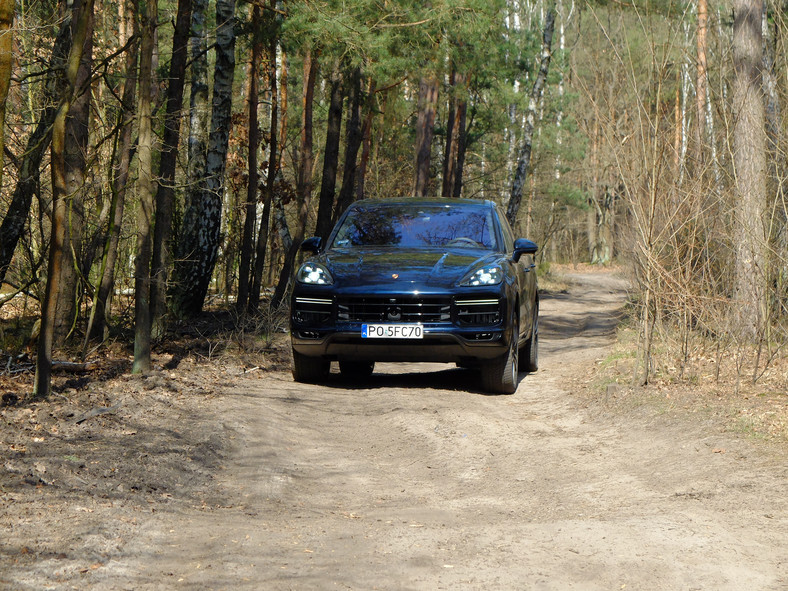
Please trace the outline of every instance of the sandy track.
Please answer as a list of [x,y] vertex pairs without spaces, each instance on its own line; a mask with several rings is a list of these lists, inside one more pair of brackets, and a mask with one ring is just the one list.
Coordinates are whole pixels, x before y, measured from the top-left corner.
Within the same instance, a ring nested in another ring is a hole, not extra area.
[[691,420],[671,421],[652,413],[619,412],[573,394],[572,386],[585,378],[610,345],[623,302],[623,283],[610,275],[577,275],[571,292],[542,300],[540,371],[524,375],[514,396],[482,395],[475,373],[445,365],[380,364],[371,380],[354,384],[334,375],[326,386],[299,386],[284,372],[240,379],[218,397],[211,409],[216,433],[227,445],[211,491],[211,503],[174,502],[138,521],[133,536],[110,560],[81,580],[82,587],[101,589],[648,589],[779,590],[788,588],[788,511],[785,500],[788,469],[750,444]]

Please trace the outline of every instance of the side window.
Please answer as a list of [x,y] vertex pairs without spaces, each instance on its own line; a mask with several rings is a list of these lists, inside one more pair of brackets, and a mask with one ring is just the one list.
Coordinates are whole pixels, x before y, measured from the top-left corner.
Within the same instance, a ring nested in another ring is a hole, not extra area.
[[501,231],[504,243],[504,248],[505,252],[512,252],[514,247],[514,239],[513,232],[503,211],[499,206],[496,210],[499,219]]

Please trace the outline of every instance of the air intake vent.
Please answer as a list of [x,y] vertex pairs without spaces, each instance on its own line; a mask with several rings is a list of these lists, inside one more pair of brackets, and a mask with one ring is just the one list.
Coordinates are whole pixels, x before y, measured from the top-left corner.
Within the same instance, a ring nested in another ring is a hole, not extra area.
[[313,325],[318,325],[327,324],[331,319],[333,307],[333,302],[331,299],[315,298],[296,298],[293,314],[296,322],[303,324]]
[[457,316],[458,323],[462,325],[475,326],[495,325],[501,321],[501,302],[497,299],[481,299],[477,300],[456,300]]

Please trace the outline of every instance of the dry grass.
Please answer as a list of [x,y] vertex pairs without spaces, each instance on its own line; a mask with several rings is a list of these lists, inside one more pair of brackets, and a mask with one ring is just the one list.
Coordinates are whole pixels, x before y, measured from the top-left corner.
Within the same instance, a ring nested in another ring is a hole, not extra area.
[[788,358],[784,355],[775,358],[754,383],[751,371],[743,373],[742,368],[752,368],[756,353],[753,349],[719,354],[712,341],[705,342],[705,347],[697,346],[682,365],[675,362],[675,351],[663,342],[657,345],[653,361],[653,374],[647,386],[633,386],[633,376],[636,359],[637,335],[633,328],[624,325],[619,331],[617,342],[608,356],[598,362],[586,393],[597,400],[610,405],[639,406],[647,405],[660,412],[699,413],[718,423],[721,428],[757,439],[788,443]]

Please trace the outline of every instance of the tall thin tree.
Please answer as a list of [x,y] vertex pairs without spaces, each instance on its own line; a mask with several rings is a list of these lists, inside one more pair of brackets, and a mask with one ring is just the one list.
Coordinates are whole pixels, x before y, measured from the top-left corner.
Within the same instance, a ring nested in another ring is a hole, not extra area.
[[139,205],[137,212],[137,230],[135,272],[135,331],[133,373],[145,373],[151,369],[151,312],[149,303],[151,279],[150,274],[152,240],[151,227],[153,216],[155,183],[153,169],[152,92],[153,56],[155,39],[154,35],[158,17],[158,0],[145,0],[145,9],[142,16],[139,79],[138,116]]
[[65,142],[66,119],[75,95],[77,77],[88,26],[88,15],[92,13],[94,0],[86,0],[79,14],[78,25],[74,28],[71,46],[65,66],[64,78],[66,85],[62,93],[53,122],[51,135],[52,141],[50,170],[52,179],[53,199],[53,210],[48,272],[44,298],[41,314],[41,325],[38,344],[33,397],[40,398],[48,396],[51,391],[52,354],[54,334],[56,306],[59,291],[60,271],[66,224],[66,184],[63,154]]
[[2,163],[5,144],[5,134],[6,104],[10,83],[13,61],[13,23],[15,7],[15,0],[0,0],[0,185],[2,181]]
[[268,41],[266,67],[266,79],[269,87],[270,103],[270,117],[268,157],[263,210],[260,222],[255,252],[254,270],[250,295],[248,305],[249,311],[254,312],[259,304],[262,291],[263,275],[269,240],[270,219],[279,160],[278,134],[279,112],[279,98],[277,80],[277,50],[279,42],[278,33],[272,32]]
[[211,122],[202,180],[197,182],[200,189],[185,214],[182,234],[179,244],[179,256],[174,269],[175,278],[171,309],[180,317],[196,316],[202,310],[217,258],[220,241],[222,202],[224,190],[226,161],[231,123],[232,99],[235,59],[235,0],[217,0],[216,7],[217,34]]
[[355,195],[355,188],[357,169],[357,156],[362,143],[361,114],[362,97],[361,84],[361,68],[355,67],[348,77],[348,103],[347,108],[349,113],[346,130],[345,153],[342,185],[339,192],[332,222],[335,223],[338,218],[352,202]]
[[334,64],[328,87],[329,93],[329,106],[322,175],[318,206],[317,220],[315,234],[325,240],[330,232],[336,193],[336,179],[338,170],[341,135],[341,130],[343,98],[342,78],[339,61]]
[[[82,278],[88,275],[88,270],[84,268],[83,237],[85,222],[84,203],[88,189],[85,185],[88,178],[87,164],[89,143],[89,128],[91,104],[91,90],[90,85],[93,63],[93,39],[94,17],[92,10],[87,15],[85,40],[76,81],[76,93],[67,117],[64,150],[64,171],[66,186],[68,222],[64,239],[63,260],[56,316],[55,347],[60,346],[75,327],[78,313],[77,305],[82,289]],[[81,11],[85,0],[75,0],[72,5],[74,10]],[[78,26],[78,22],[73,22],[72,27]]]
[[302,105],[301,138],[300,142],[296,186],[298,209],[298,215],[295,235],[285,257],[285,261],[271,303],[271,307],[276,309],[284,299],[291,280],[298,248],[303,240],[308,221],[313,189],[312,172],[314,162],[313,151],[313,110],[314,92],[318,66],[318,59],[311,47],[305,51],[303,68]]
[[419,86],[419,95],[418,116],[416,132],[417,136],[416,145],[415,172],[415,179],[413,192],[414,196],[427,196],[430,190],[429,184],[430,180],[430,164],[439,87],[437,77],[431,74],[422,76]]
[[166,109],[159,169],[159,176],[155,200],[156,206],[156,217],[154,229],[151,271],[151,293],[150,297],[152,330],[152,338],[157,339],[162,337],[165,327],[167,277],[171,262],[169,243],[171,239],[175,196],[175,180],[180,132],[181,115],[188,51],[188,39],[191,16],[191,0],[179,0],[172,43],[172,53],[168,83]]
[[260,140],[258,115],[259,97],[259,74],[263,50],[261,7],[256,4],[252,10],[252,52],[249,70],[249,88],[247,101],[248,117],[248,173],[246,201],[243,208],[245,212],[239,268],[238,293],[236,303],[237,312],[242,313],[247,309],[249,295],[251,266],[254,252],[254,233],[259,185],[258,154]]
[[541,52],[540,67],[532,89],[523,137],[514,177],[510,196],[507,208],[507,218],[510,224],[515,227],[522,199],[523,190],[531,158],[533,134],[535,125],[537,104],[539,103],[547,76],[552,55],[552,39],[554,30],[555,14],[554,10],[550,9],[546,16],[544,28]]
[[87,351],[88,339],[102,339],[104,335],[114,285],[115,271],[131,163],[134,148],[133,133],[133,124],[136,117],[136,93],[139,46],[137,31],[138,0],[123,0],[123,30],[128,32],[129,39],[120,38],[124,46],[128,44],[125,55],[124,64],[125,75],[117,119],[119,132],[115,142],[112,159],[112,171],[110,184],[111,198],[108,228],[107,228],[98,276],[100,281],[90,314],[83,351]]
[[762,52],[762,31],[761,26],[762,0],[734,0],[733,52],[734,64],[733,103],[734,112],[733,151],[736,202],[735,213],[735,237],[736,259],[735,295],[738,305],[738,330],[743,337],[755,338],[762,327],[765,317],[765,234],[762,220],[766,201],[767,172],[766,161],[766,141],[763,93],[761,82]]

